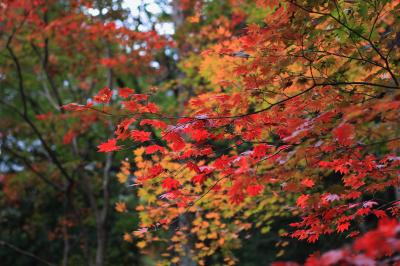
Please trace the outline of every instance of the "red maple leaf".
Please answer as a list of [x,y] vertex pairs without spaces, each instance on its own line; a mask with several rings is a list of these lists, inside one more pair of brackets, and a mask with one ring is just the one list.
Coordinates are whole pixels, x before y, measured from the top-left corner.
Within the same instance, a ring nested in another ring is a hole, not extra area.
[[126,101],[122,102],[122,105],[128,110],[132,112],[136,112],[140,106],[136,101]]
[[185,143],[183,139],[178,133],[174,132],[170,132],[163,137],[163,138],[172,144],[171,145],[171,146],[174,151],[178,151],[182,150],[185,146]]
[[347,230],[348,230],[348,229],[350,225],[350,223],[348,222],[344,222],[346,223],[342,223],[337,226],[337,232],[343,232]]
[[165,149],[163,149],[165,148],[158,145],[149,145],[151,146],[147,146],[145,150],[147,154],[152,154],[158,151],[163,152],[164,152]]
[[315,183],[314,182],[314,181],[308,178],[306,179],[305,179],[300,183],[303,185],[309,188],[313,187]]
[[152,113],[157,113],[159,111],[159,107],[156,104],[152,103],[148,103],[147,105],[143,107],[143,111],[145,112]]
[[116,145],[117,141],[116,139],[111,139],[106,142],[102,143],[99,145],[98,146],[99,152],[109,152],[113,151],[120,150],[121,146],[118,146]]
[[348,174],[350,171],[350,169],[349,169],[347,164],[340,164],[336,166],[335,166],[334,170],[336,171],[334,172],[340,172],[342,174]]
[[108,103],[110,100],[112,95],[112,91],[107,87],[106,87],[99,91],[99,93],[95,96],[94,97],[94,102],[101,103]]
[[164,179],[162,183],[162,187],[167,190],[171,190],[176,189],[180,186],[180,183],[176,180],[170,177],[169,177],[165,179]]
[[339,143],[345,146],[347,146],[352,145],[355,132],[355,129],[353,125],[349,124],[343,124],[333,130],[333,133],[334,135],[337,139]]
[[63,144],[66,145],[70,144],[75,136],[76,136],[76,132],[73,130],[68,130],[68,132],[64,135],[63,140]]
[[217,169],[223,169],[229,166],[230,162],[233,161],[234,158],[230,157],[226,155],[222,155],[222,156],[215,160],[213,164],[213,166]]
[[378,218],[386,218],[387,216],[388,215],[384,212],[386,211],[380,210],[373,210],[374,215]]
[[148,97],[150,97],[146,94],[135,94],[131,96],[133,97],[132,98],[137,101],[144,101],[148,100]]
[[157,120],[147,119],[143,119],[140,123],[141,126],[146,125],[150,125],[158,129],[164,129],[168,126],[167,125],[165,122]]
[[134,89],[126,88],[120,88],[118,91],[118,95],[123,98],[127,98],[136,91],[132,90]]
[[207,130],[203,129],[199,129],[187,128],[189,129],[184,131],[188,133],[192,136],[190,137],[197,142],[199,142],[208,139],[210,134],[209,133]]
[[34,117],[36,117],[36,119],[41,120],[47,120],[50,116],[51,118],[52,112],[47,112],[49,113],[42,114],[38,114]]
[[248,186],[246,190],[249,195],[252,196],[256,196],[258,195],[263,191],[264,187],[265,186],[261,185],[257,184],[258,185],[252,185]]
[[264,157],[267,153],[270,148],[270,146],[266,144],[260,144],[254,147],[254,151],[252,155],[257,159],[260,159]]
[[148,178],[153,178],[157,176],[163,172],[164,170],[164,168],[159,164],[156,165],[149,169],[149,174]]
[[134,140],[136,141],[143,142],[150,140],[150,138],[151,132],[148,132],[136,130],[132,130],[130,133],[130,137]]
[[204,182],[207,178],[208,177],[204,174],[199,174],[197,175],[192,178],[192,182],[195,184],[200,184],[200,185],[204,183]]
[[194,163],[189,161],[189,162],[186,163],[187,167],[192,170],[193,170],[198,174],[202,173],[201,172],[200,168],[195,164]]
[[128,118],[130,119],[125,119],[117,125],[117,130],[116,128],[115,134],[117,135],[117,139],[125,140],[128,136],[129,138],[129,132],[128,130],[130,125],[136,121],[136,119],[134,118]]
[[308,195],[301,195],[297,200],[296,205],[302,208],[303,208],[307,206],[307,200],[311,197]]
[[369,215],[367,214],[371,213],[371,209],[369,208],[360,208],[362,209],[358,209],[356,213],[356,215],[362,216]]

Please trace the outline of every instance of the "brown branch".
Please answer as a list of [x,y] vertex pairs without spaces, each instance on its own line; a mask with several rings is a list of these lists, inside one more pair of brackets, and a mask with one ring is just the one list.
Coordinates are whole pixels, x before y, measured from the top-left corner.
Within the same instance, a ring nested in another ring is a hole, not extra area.
[[223,119],[233,119],[240,118],[255,114],[261,113],[271,109],[275,106],[280,105],[291,100],[300,96],[312,90],[317,87],[326,86],[352,85],[357,86],[367,86],[398,90],[400,87],[381,84],[372,83],[366,82],[359,82],[356,81],[352,82],[335,82],[317,83],[306,89],[298,93],[279,101],[272,104],[267,107],[253,112],[236,115],[228,116],[218,116],[201,118],[197,117],[189,116],[166,116],[162,114],[156,113],[134,113],[119,115],[114,114],[98,109],[91,107],[86,108],[110,116],[119,116],[124,117],[138,115],[143,115],[156,116],[162,119],[178,119],[185,118],[202,121],[210,120]]
[[371,28],[370,31],[368,38],[369,39],[371,39],[371,37],[375,28],[377,22],[381,13],[385,7],[386,3],[384,3],[381,9],[378,11],[373,23]]
[[23,107],[23,115],[26,116],[27,116],[27,104],[24,86],[24,82],[22,73],[22,69],[19,61],[10,45],[13,37],[13,35],[11,35],[8,40],[6,46],[7,49],[15,65],[16,70],[18,79],[18,85],[21,99]]
[[337,81],[339,82],[332,82],[317,84],[319,86],[329,86],[327,85],[333,86],[344,85],[348,85],[367,86],[384,88],[396,90],[400,90],[400,87],[396,86],[392,86],[388,85],[380,84],[365,82],[356,82],[358,81],[350,82],[343,82]]
[[44,259],[39,257],[32,253],[21,249],[16,246],[9,243],[3,240],[0,240],[0,245],[5,246],[21,254],[32,258],[38,261],[39,261],[44,264],[50,266],[56,266],[56,264],[54,264],[45,260]]
[[48,154],[51,160],[57,167],[66,178],[68,181],[72,183],[73,181],[69,174],[68,173],[62,165],[57,156],[50,147],[44,139],[41,133],[33,122],[29,119],[28,115],[22,113],[15,107],[2,100],[0,100],[0,102],[12,110],[19,116],[30,126],[32,130],[39,139],[44,148]]
[[49,83],[53,93],[59,106],[59,111],[64,113],[64,109],[62,108],[63,104],[62,100],[56,85],[54,82],[53,78],[50,76],[47,63],[48,51],[48,40],[46,39],[44,50],[45,55],[43,58],[39,50],[32,42],[31,45],[32,47],[35,52],[41,63],[41,66],[46,77]]
[[355,60],[365,62],[382,68],[384,69],[386,68],[382,65],[376,62],[368,60],[364,58],[360,58],[356,57],[348,56],[341,54],[327,51],[321,50],[308,50],[305,52],[318,53],[322,53],[328,55],[334,56],[342,58],[346,58],[351,60]]

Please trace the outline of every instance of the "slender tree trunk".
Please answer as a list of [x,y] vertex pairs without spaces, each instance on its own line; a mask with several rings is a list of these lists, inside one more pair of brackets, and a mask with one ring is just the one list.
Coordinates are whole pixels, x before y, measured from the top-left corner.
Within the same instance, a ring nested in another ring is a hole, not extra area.
[[96,260],[95,265],[98,266],[103,266],[104,264],[105,257],[106,239],[106,230],[105,225],[106,224],[97,222],[97,243],[96,256]]
[[[182,244],[183,246],[183,251],[184,253],[180,260],[180,266],[196,266],[197,264],[193,259],[193,255],[191,249],[193,246],[193,242],[191,238],[192,237],[188,237],[186,243]],[[179,218],[179,225],[181,229],[189,233],[191,225],[190,218],[189,216],[188,218],[188,214],[182,214]]]
[[107,240],[107,228],[108,216],[110,201],[109,183],[110,181],[110,171],[112,163],[112,153],[108,153],[106,156],[106,161],[103,174],[103,205],[101,210],[98,214],[96,219],[97,233],[97,239],[96,262],[96,266],[103,266],[105,261],[105,257]]
[[63,255],[62,266],[66,266],[68,265],[69,253],[70,247],[69,243],[69,239],[67,226],[64,222],[63,226],[63,230],[64,244]]

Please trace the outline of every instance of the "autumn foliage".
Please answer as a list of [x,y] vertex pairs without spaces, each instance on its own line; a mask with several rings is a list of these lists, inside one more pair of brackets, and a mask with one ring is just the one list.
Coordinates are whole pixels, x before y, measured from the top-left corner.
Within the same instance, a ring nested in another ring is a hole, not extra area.
[[[375,265],[379,261],[387,264],[399,261],[399,225],[397,221],[400,210],[398,195],[400,158],[400,52],[400,1],[368,1],[260,0],[255,1],[223,1],[232,13],[210,20],[212,1],[179,1],[178,7],[184,15],[184,24],[180,26],[187,39],[177,34],[171,43],[148,33],[138,34],[111,24],[89,24],[84,35],[88,38],[103,38],[124,46],[125,36],[134,36],[147,44],[145,49],[158,49],[170,45],[181,51],[180,67],[182,74],[173,82],[149,88],[127,87],[111,88],[105,83],[86,101],[69,103],[63,106],[67,116],[96,117],[85,121],[89,128],[67,133],[64,137],[64,144],[70,143],[73,135],[90,133],[89,125],[100,120],[114,129],[113,135],[103,135],[104,141],[92,146],[101,153],[121,153],[124,157],[117,178],[121,185],[128,186],[140,201],[133,209],[122,200],[116,203],[115,210],[121,213],[139,213],[140,226],[125,233],[124,238],[127,242],[137,241],[137,245],[145,254],[155,247],[162,248],[160,265],[185,264],[189,260],[201,265],[209,265],[218,253],[224,265],[240,264],[233,251],[252,239],[250,234],[256,230],[268,235],[274,226],[277,236],[276,244],[282,248],[282,255],[290,240],[317,245],[332,236],[350,240],[357,237],[354,243],[332,251],[312,253],[305,262],[306,265]],[[171,111],[162,104],[159,95],[176,83],[188,91],[180,95],[180,106]],[[90,58],[95,61],[90,67],[100,65],[129,72],[133,69],[123,67],[137,55],[132,53],[125,57],[116,55],[112,58]],[[63,29],[69,31],[65,36],[72,37],[78,24],[65,17]],[[50,34],[59,24],[48,26],[47,32],[35,34]],[[75,50],[91,49],[79,41]],[[294,262],[278,262],[274,265],[298,265]],[[61,35],[58,42],[66,42]],[[278,218],[285,222],[277,225]]]
[[[173,116],[163,113],[151,100],[151,94],[125,95],[121,110],[107,109],[107,114],[114,116],[128,116],[137,120],[129,125],[123,119],[114,138],[98,147],[105,152],[120,149],[115,142],[129,130],[124,146],[137,145],[132,160],[136,168],[130,181],[138,190],[138,194],[143,200],[143,205],[136,208],[142,213],[142,229],[134,233],[148,243],[160,239],[149,232],[177,228],[172,239],[174,253],[183,255],[182,244],[190,238],[194,245],[192,255],[200,264],[217,249],[232,245],[240,231],[261,225],[272,205],[275,211],[269,215],[297,215],[299,220],[290,224],[292,229],[282,235],[314,243],[324,234],[341,234],[352,237],[359,234],[358,223],[370,215],[379,219],[398,215],[398,202],[383,203],[375,196],[398,186],[399,152],[399,95],[397,39],[393,36],[383,36],[388,27],[398,26],[396,15],[400,7],[397,1],[377,1],[372,8],[366,3],[324,3],[304,1],[257,1],[258,7],[267,10],[263,25],[249,24],[241,36],[234,36],[234,25],[219,29],[222,41],[207,46],[201,54],[197,68],[209,81],[209,89],[204,89],[188,99],[183,112]],[[372,231],[356,243],[357,248],[362,249],[363,242],[371,238]],[[97,97],[109,99],[105,88]],[[233,259],[227,254],[226,263],[233,263]],[[171,259],[177,263],[178,256]]]

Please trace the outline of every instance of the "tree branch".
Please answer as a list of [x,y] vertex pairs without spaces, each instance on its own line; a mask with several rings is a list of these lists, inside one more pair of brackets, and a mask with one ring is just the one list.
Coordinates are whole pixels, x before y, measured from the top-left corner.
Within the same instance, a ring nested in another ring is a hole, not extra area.
[[16,108],[13,106],[2,100],[0,100],[0,102],[12,110],[26,122],[31,128],[35,134],[39,139],[44,148],[50,157],[52,161],[66,178],[69,182],[73,182],[72,178],[70,177],[68,173],[62,165],[57,156],[50,147],[44,139],[42,135],[38,129],[35,125],[29,118],[26,114],[22,113]]
[[21,249],[16,246],[13,245],[3,240],[0,240],[0,245],[5,246],[21,254],[32,258],[38,261],[39,261],[44,264],[50,266],[56,266],[56,264],[54,264],[45,260],[44,259],[39,257],[32,253]]

